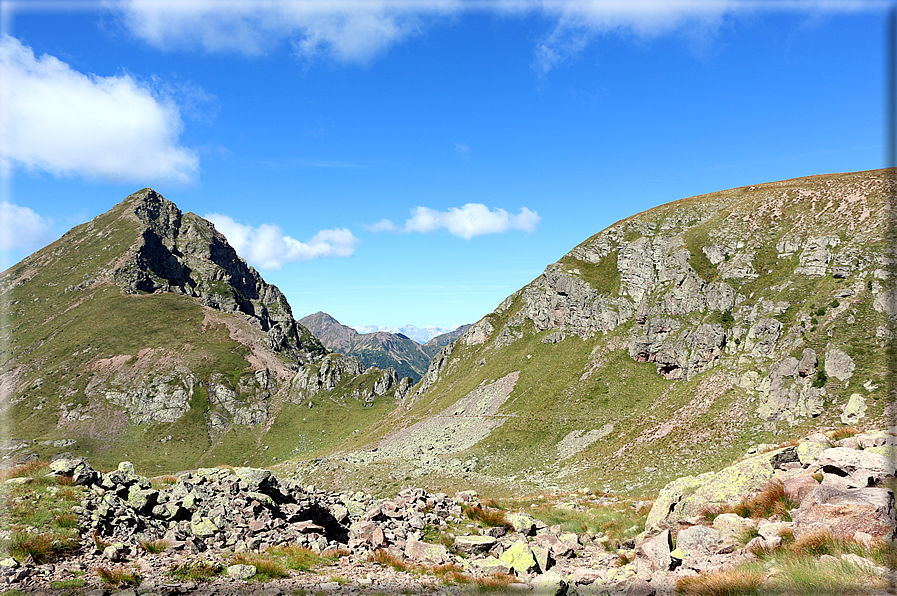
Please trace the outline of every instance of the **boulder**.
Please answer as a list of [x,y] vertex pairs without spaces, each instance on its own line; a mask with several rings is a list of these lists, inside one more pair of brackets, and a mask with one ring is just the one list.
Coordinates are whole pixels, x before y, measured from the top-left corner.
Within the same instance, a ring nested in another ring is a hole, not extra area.
[[242,564],[234,564],[236,565],[231,565],[226,568],[226,573],[228,577],[240,580],[245,580],[250,578],[256,574],[257,569],[254,565]]
[[676,549],[685,555],[685,558],[690,559],[707,556],[716,552],[718,545],[722,538],[721,532],[715,528],[698,525],[683,529],[678,533],[676,541]]
[[500,560],[506,563],[519,575],[534,572],[538,570],[538,565],[531,549],[525,540],[518,540],[500,556]]
[[561,576],[554,572],[547,572],[534,579],[531,583],[533,589],[532,594],[540,596],[564,596],[567,592],[567,582]]
[[866,409],[866,402],[864,396],[858,393],[852,393],[847,404],[844,405],[842,413],[840,417],[842,423],[850,425],[856,424],[860,420],[865,417]]
[[508,574],[512,572],[513,570],[512,566],[506,562],[498,559],[493,556],[489,556],[483,559],[475,559],[470,561],[470,565],[487,573],[501,573]]
[[756,522],[751,519],[741,517],[734,513],[724,513],[715,517],[713,523],[713,528],[719,531],[722,537],[727,537],[734,538],[748,529],[756,527]]
[[852,375],[855,368],[854,362],[848,354],[837,348],[831,348],[826,351],[824,368],[827,376],[836,378],[842,382],[848,380]]
[[796,450],[799,462],[804,465],[817,460],[828,446],[817,442],[809,441],[810,440],[801,442],[797,445]]
[[405,556],[412,560],[440,564],[445,562],[448,557],[448,553],[444,545],[438,544],[433,544],[416,540],[411,539],[407,540],[404,552]]
[[853,539],[857,532],[862,532],[876,538],[891,540],[895,535],[895,507],[894,494],[890,489],[880,488],[843,489],[819,485],[803,500],[800,507],[791,513],[793,524],[793,536],[798,539],[816,532],[828,532],[837,538]]
[[823,451],[818,460],[823,472],[841,477],[849,477],[848,483],[857,488],[872,486],[887,478],[897,475],[897,462],[884,456],[860,450],[841,447],[834,447]]
[[490,536],[474,535],[469,536],[456,536],[454,542],[455,548],[461,551],[469,553],[481,552],[485,552],[491,549],[496,543],[496,539]]
[[652,577],[654,573],[658,571],[665,572],[669,571],[672,565],[672,559],[670,555],[672,548],[672,538],[669,530],[664,530],[657,535],[651,538],[646,539],[636,546],[636,552],[639,559],[639,577],[646,579]]
[[783,486],[786,497],[798,504],[802,502],[803,498],[813,490],[819,483],[816,479],[809,475],[801,475],[783,480]]
[[505,518],[512,526],[515,532],[528,536],[534,535],[536,530],[536,523],[534,519],[525,513],[506,513]]
[[757,455],[736,463],[716,473],[707,473],[694,477],[682,477],[668,484],[661,490],[650,511],[646,523],[646,532],[650,534],[658,529],[671,526],[684,519],[698,515],[707,509],[733,504],[762,490],[776,474],[771,462],[788,448]]

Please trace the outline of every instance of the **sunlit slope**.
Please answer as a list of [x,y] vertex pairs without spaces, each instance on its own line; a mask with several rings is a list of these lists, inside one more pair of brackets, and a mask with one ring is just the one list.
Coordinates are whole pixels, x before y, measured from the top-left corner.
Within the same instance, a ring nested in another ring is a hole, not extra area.
[[[559,487],[650,492],[676,476],[709,470],[765,443],[806,435],[809,429],[846,425],[877,428],[894,418],[887,399],[890,340],[897,306],[891,269],[893,173],[884,170],[810,177],[734,189],[673,202],[623,220],[582,243],[472,327],[450,347],[437,354],[426,376],[388,423],[354,436],[325,466],[297,465],[298,474],[326,474],[339,484],[369,482],[471,484],[512,491]],[[498,406],[494,412],[452,411],[465,397]],[[506,396],[495,388],[511,374],[516,379]]]

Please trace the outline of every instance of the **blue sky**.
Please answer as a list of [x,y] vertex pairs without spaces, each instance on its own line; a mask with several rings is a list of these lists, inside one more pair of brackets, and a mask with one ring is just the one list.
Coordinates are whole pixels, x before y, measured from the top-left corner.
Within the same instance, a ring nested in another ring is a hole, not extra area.
[[143,187],[151,186],[181,207],[214,220],[246,260],[286,293],[297,318],[323,309],[347,325],[452,325],[476,321],[581,241],[628,215],[677,199],[727,188],[808,175],[885,167],[884,53],[886,1],[634,0],[627,1],[467,0],[244,2],[140,0],[0,2],[0,174],[1,256],[6,267]]

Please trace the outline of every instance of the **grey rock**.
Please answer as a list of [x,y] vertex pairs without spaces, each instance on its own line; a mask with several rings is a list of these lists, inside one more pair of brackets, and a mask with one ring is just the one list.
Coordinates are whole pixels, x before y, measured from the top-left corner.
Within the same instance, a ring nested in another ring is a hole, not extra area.
[[831,348],[826,351],[825,360],[825,371],[828,376],[836,378],[842,382],[848,380],[852,375],[855,368],[855,364],[850,356],[841,350],[836,348]]

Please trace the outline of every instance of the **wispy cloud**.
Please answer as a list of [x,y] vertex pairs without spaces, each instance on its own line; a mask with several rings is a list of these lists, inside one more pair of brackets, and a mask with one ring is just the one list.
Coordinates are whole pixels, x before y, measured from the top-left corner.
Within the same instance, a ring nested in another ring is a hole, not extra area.
[[198,171],[199,161],[197,153],[178,144],[182,123],[178,108],[173,101],[157,97],[150,88],[127,75],[104,77],[81,73],[54,57],[46,55],[36,57],[31,49],[9,35],[3,34],[0,38],[0,129],[0,164],[6,172],[16,166],[45,171],[57,175],[80,175],[91,178],[118,180],[163,180],[183,183],[191,181]]
[[283,233],[282,229],[275,224],[263,224],[257,227],[241,223],[226,215],[213,213],[203,216],[215,225],[242,258],[261,269],[279,269],[286,263],[309,260],[322,257],[351,257],[359,241],[348,228],[341,228],[321,230],[307,242],[301,242]]
[[29,208],[4,201],[0,203],[0,251],[19,251],[26,254],[30,253],[48,244],[53,240],[52,221]]
[[454,143],[455,152],[461,156],[464,161],[468,161],[470,157],[470,149],[469,145],[462,143],[458,143]]
[[267,53],[287,43],[300,59],[309,60],[324,57],[347,63],[366,63],[395,44],[421,33],[440,19],[472,11],[524,16],[537,15],[548,21],[548,30],[534,49],[534,68],[544,72],[577,55],[598,35],[612,32],[625,35],[654,36],[677,31],[711,33],[727,18],[756,13],[789,11],[798,13],[823,14],[887,10],[891,3],[883,0],[303,0],[110,0],[108,5],[118,12],[134,35],[159,48],[199,47],[207,51],[230,51],[251,54]]
[[272,50],[287,40],[296,55],[305,60],[325,56],[344,62],[364,63],[393,44],[420,32],[425,24],[423,18],[460,12],[464,6],[460,0],[395,1],[385,0],[229,0],[121,0],[110,5],[121,14],[127,27],[138,37],[159,48],[199,46],[207,51],[233,51],[249,54],[261,54]]
[[377,222],[370,224],[365,224],[364,228],[372,232],[385,232],[398,231],[399,228],[389,219],[383,218]]
[[468,203],[461,207],[454,207],[441,212],[430,208],[419,206],[412,209],[412,217],[407,220],[401,229],[388,219],[382,219],[377,223],[364,226],[371,231],[394,231],[430,233],[444,228],[451,234],[468,240],[478,235],[501,233],[511,230],[534,232],[542,218],[534,211],[523,206],[516,216],[499,207],[491,209],[480,203]]

